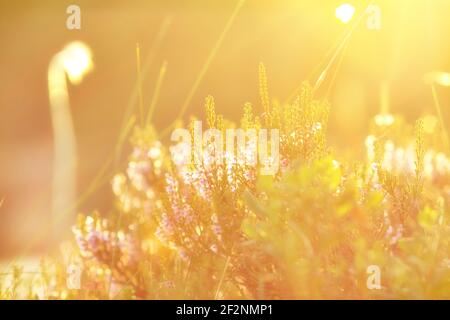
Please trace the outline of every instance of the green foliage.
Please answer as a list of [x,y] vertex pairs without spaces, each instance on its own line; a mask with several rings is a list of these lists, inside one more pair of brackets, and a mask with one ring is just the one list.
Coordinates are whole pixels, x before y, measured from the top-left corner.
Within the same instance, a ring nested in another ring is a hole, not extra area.
[[[449,207],[450,173],[448,157],[425,148],[428,137],[424,134],[422,121],[418,121],[414,130],[402,130],[402,121],[396,121],[392,127],[374,127],[369,138],[367,160],[348,163],[327,148],[326,130],[329,110],[328,103],[315,99],[310,84],[304,83],[298,98],[291,104],[281,105],[269,99],[266,69],[260,64],[260,91],[264,113],[259,117],[250,103],[245,104],[240,125],[245,129],[275,128],[280,130],[280,170],[275,176],[258,176],[258,165],[241,164],[204,166],[198,164],[182,167],[176,165],[152,128],[137,127],[131,141],[133,149],[126,169],[115,176],[112,185],[116,199],[114,212],[106,217],[96,213],[86,216],[82,215],[74,229],[78,248],[70,253],[84,264],[83,287],[80,291],[64,289],[64,269],[67,265],[56,259],[52,269],[42,264],[43,284],[44,288],[55,287],[45,298],[77,298],[216,299],[227,298],[250,299],[311,299],[450,298],[450,218]],[[205,102],[207,125],[223,131],[236,125],[217,114],[213,97],[207,97]],[[15,269],[11,290],[0,287],[0,297],[14,299],[21,279],[20,270]],[[369,266],[377,266],[380,270],[381,287],[375,290],[367,285]]]

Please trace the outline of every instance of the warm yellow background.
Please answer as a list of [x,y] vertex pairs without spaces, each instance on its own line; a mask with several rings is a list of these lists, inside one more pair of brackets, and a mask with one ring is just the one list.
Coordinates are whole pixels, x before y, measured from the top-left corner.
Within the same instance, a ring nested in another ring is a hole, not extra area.
[[[136,78],[135,44],[140,43],[143,61],[151,52],[155,38],[164,20],[170,18],[171,24],[154,57],[150,70],[143,83],[145,106],[149,105],[159,67],[165,59],[169,63],[156,113],[156,126],[161,129],[174,119],[185,99],[236,4],[237,0],[177,1],[151,1],[1,1],[0,6],[0,199],[5,198],[0,211],[0,255],[9,255],[26,246],[26,240],[45,228],[49,216],[52,160],[52,141],[46,75],[50,58],[69,41],[81,40],[91,46],[94,56],[95,70],[77,87],[70,86],[71,103],[79,149],[79,190],[84,189],[114,148],[122,119]],[[377,2],[382,9],[382,29],[378,31],[368,30],[363,22],[352,35],[340,70],[328,97],[332,103],[329,136],[332,145],[340,145],[352,150],[361,150],[369,121],[378,112],[380,85],[387,81],[390,85],[391,112],[400,113],[411,120],[433,111],[431,94],[422,77],[432,70],[450,71],[450,0],[381,0]],[[315,81],[318,75],[317,68],[325,60],[327,51],[334,46],[349,28],[334,17],[335,7],[346,1],[325,0],[247,0],[235,20],[194,96],[187,113],[201,116],[204,98],[208,93],[215,97],[218,110],[228,117],[236,119],[244,103],[249,101],[259,106],[257,69],[260,61],[265,63],[269,78],[269,90],[272,97],[284,101],[303,80]],[[110,207],[110,187],[106,184],[82,206],[82,210],[100,209],[106,213]],[[71,2],[81,6],[81,31],[66,30],[66,8]],[[447,123],[449,118],[450,90],[440,87],[439,94]],[[357,7],[356,15],[360,14],[365,1],[347,1]],[[47,245],[44,238],[34,247],[43,248]]]

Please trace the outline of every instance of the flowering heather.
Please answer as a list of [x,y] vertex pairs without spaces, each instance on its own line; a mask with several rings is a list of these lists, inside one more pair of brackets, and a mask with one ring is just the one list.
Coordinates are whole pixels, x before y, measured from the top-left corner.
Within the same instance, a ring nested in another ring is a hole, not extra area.
[[[444,152],[432,150],[433,135],[424,133],[422,119],[413,128],[396,118],[388,124],[374,124],[366,141],[366,153],[359,162],[349,161],[327,146],[328,103],[313,99],[313,89],[305,82],[297,99],[287,106],[269,102],[264,71],[261,67],[261,91],[264,113],[258,117],[250,104],[246,104],[240,124],[243,129],[277,128],[280,133],[280,170],[273,176],[258,175],[261,164],[251,161],[242,161],[233,153],[225,153],[225,162],[218,164],[211,160],[216,150],[207,141],[203,141],[203,162],[180,166],[177,157],[190,158],[184,146],[168,147],[151,126],[136,126],[130,141],[132,148],[126,168],[113,176],[111,184],[115,199],[113,213],[81,215],[73,229],[75,249],[71,249],[70,259],[53,263],[57,271],[42,273],[50,276],[40,281],[44,293],[29,296],[39,298],[94,298],[105,299],[126,298],[149,299],[290,299],[351,298],[362,299],[397,298],[450,298],[450,227],[449,223],[450,177],[449,159]],[[217,114],[212,96],[205,102],[208,127],[224,131],[237,125]],[[63,289],[61,270],[74,263],[83,270],[79,289]],[[381,273],[379,287],[372,289],[368,283],[368,272],[374,268]],[[246,160],[249,144],[248,140],[242,151]],[[0,291],[6,298],[15,298],[4,291]],[[397,132],[409,132],[408,137]]]

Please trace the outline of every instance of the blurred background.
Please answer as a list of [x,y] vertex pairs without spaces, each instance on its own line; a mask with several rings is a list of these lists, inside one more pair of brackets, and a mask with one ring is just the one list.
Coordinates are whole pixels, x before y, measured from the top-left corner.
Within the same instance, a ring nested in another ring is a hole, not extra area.
[[[167,60],[167,70],[154,117],[156,128],[162,129],[175,119],[236,6],[237,0],[176,1],[172,0],[122,1],[0,1],[0,204],[0,258],[6,258],[25,252],[36,252],[47,249],[49,241],[46,231],[50,220],[53,144],[47,77],[49,62],[69,41],[80,40],[91,47],[95,69],[77,86],[69,85],[70,102],[78,148],[78,190],[85,190],[115,148],[120,128],[136,82],[136,42],[140,45],[143,64],[147,63],[150,69],[142,75],[143,100],[145,107],[149,106],[161,65]],[[354,150],[362,149],[369,122],[380,111],[380,93],[383,86],[388,88],[388,99],[391,113],[400,114],[411,121],[425,114],[435,114],[431,91],[424,81],[424,75],[434,70],[450,71],[450,0],[380,0],[374,2],[381,10],[380,28],[368,28],[365,18],[356,25],[336,61],[342,61],[331,87],[328,81],[320,94],[331,101],[329,137],[332,146]],[[285,102],[305,79],[314,83],[330,58],[329,52],[339,46],[369,1],[305,0],[247,0],[240,9],[210,64],[188,107],[186,115],[202,116],[204,99],[209,93],[215,97],[217,110],[232,119],[239,119],[244,102],[250,102],[259,109],[258,64],[263,61],[267,69],[270,95],[281,102]],[[113,204],[110,185],[106,183],[78,207],[81,212],[97,210],[107,213]],[[81,7],[81,30],[66,29],[67,8],[71,3]],[[337,19],[335,9],[345,2],[355,7],[354,19],[347,24]],[[449,119],[450,89],[439,87],[438,92],[447,125]]]

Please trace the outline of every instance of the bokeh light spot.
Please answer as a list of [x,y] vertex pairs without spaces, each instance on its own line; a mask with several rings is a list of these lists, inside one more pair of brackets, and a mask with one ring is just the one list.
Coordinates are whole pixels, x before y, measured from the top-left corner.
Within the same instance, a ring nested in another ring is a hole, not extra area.
[[347,4],[343,4],[336,8],[335,14],[338,19],[343,23],[346,24],[349,22],[350,22],[354,15],[355,11],[356,11],[354,6],[351,5],[346,3]]

